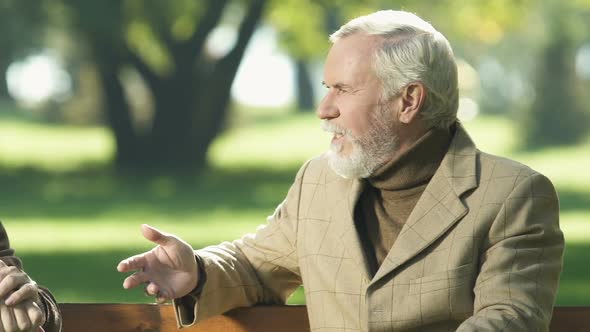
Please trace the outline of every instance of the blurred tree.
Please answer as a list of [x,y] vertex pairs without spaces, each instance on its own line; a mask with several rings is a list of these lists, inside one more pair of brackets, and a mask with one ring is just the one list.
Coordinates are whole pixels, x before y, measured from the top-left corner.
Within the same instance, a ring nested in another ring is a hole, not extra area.
[[0,99],[10,99],[6,79],[6,73],[8,68],[12,62],[37,50],[37,51],[42,47],[43,31],[47,20],[42,2],[31,0],[0,0]]
[[314,91],[312,74],[310,72],[309,64],[307,60],[302,58],[296,59],[294,61],[295,71],[296,109],[299,111],[313,111],[315,106],[315,91]]
[[433,22],[437,28],[445,33],[462,56],[472,60],[486,51],[489,46],[501,40],[506,31],[514,29],[522,23],[522,18],[531,4],[531,0],[500,0],[484,2],[468,2],[456,0],[434,2],[430,1],[400,0],[395,1],[373,0],[360,1],[350,0],[277,0],[272,3],[269,20],[279,32],[281,45],[293,59],[297,92],[297,110],[313,110],[314,98],[313,85],[309,71],[309,64],[325,56],[329,47],[328,36],[349,19],[383,9],[400,9],[415,12]]
[[[208,147],[221,129],[228,112],[230,89],[245,49],[262,15],[267,0],[232,1],[226,0],[179,0],[171,2],[152,0],[101,0],[63,0],[75,29],[86,42],[100,78],[107,118],[114,135],[116,144],[116,164],[121,168],[144,169],[155,169],[166,172],[183,170],[195,171],[205,166]],[[122,79],[125,70],[130,68],[137,72],[145,83],[153,101],[154,111],[151,126],[141,131],[134,125],[130,108],[131,101],[126,96]],[[224,13],[239,21],[236,42],[227,53],[219,57],[209,53],[205,46],[208,37],[220,22]]]
[[341,26],[340,7],[348,5],[346,1],[337,6],[330,1],[294,0],[280,0],[272,3],[269,20],[280,33],[280,45],[292,58],[295,70],[296,106],[297,111],[314,111],[315,98],[314,85],[310,65],[314,60],[321,59],[327,52],[329,46],[327,35]]
[[521,127],[524,134],[524,148],[534,149],[554,145],[561,145],[578,143],[588,134],[590,115],[583,107],[577,86],[579,80],[576,76],[575,67],[575,53],[585,39],[590,38],[589,27],[586,20],[590,13],[590,2],[579,1],[573,5],[565,5],[561,3],[551,3],[544,9],[547,32],[546,41],[538,60],[534,87],[535,92],[533,102],[524,115],[524,119],[521,123]]

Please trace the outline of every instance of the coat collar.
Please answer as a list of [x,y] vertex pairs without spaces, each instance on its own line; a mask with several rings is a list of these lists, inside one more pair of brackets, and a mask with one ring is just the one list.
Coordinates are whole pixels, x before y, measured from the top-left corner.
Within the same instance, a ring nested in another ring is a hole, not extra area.
[[477,187],[476,162],[477,148],[461,124],[457,123],[455,133],[448,151],[405,224],[389,253],[375,275],[371,280],[365,253],[354,222],[354,210],[357,202],[364,188],[364,182],[359,180],[348,180],[348,194],[346,200],[345,208],[340,211],[335,211],[334,217],[344,221],[344,226],[339,237],[349,254],[360,268],[371,285],[392,272],[425,249],[442,235],[469,211],[460,198],[463,193]]
[[452,143],[439,168],[431,180],[402,229],[392,248],[372,280],[370,286],[375,283],[418,254],[434,242],[458,221],[467,214],[468,209],[460,198],[465,192],[477,187],[476,159],[477,151],[475,145],[463,127],[458,122]]

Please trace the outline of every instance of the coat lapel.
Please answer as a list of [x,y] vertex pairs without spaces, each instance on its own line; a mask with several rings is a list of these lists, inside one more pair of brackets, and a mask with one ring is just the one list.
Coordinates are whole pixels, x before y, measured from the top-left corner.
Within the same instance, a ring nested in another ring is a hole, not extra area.
[[477,186],[476,169],[476,155],[477,151],[474,144],[460,124],[458,124],[452,143],[439,168],[432,178],[401,231],[392,248],[372,280],[371,285],[375,283],[418,254],[446,232],[446,231],[466,214],[468,210],[459,197],[467,191]]
[[335,227],[332,230],[340,241],[344,249],[359,268],[363,276],[367,281],[371,279],[367,261],[360,237],[356,229],[354,220],[355,206],[364,188],[364,182],[360,180],[350,180],[344,179],[334,174],[334,178],[329,185],[329,189],[335,197],[342,196],[343,193],[346,193],[343,200],[334,206],[331,221]]

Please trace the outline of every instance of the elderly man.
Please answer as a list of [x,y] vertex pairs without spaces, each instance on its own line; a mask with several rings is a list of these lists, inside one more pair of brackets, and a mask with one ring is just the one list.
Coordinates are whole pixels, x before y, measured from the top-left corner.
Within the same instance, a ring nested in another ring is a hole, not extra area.
[[296,287],[303,284],[312,331],[547,331],[562,265],[564,242],[558,223],[558,199],[549,179],[519,163],[480,152],[456,118],[458,103],[457,70],[452,49],[443,35],[414,14],[396,11],[382,11],[350,21],[329,38],[333,43],[325,64],[324,83],[328,90],[317,111],[324,129],[333,133],[330,151],[304,164],[285,198],[265,225],[238,240],[194,251],[183,240],[144,225],[143,236],[160,245],[148,252],[123,260],[118,267],[119,271],[139,270],[124,281],[125,289],[147,283],[146,291],[161,300],[174,299],[180,325],[188,325],[233,308],[261,303],[283,303]]
[[53,332],[57,332],[61,331],[61,319],[58,307],[55,300],[48,290],[38,286],[22,269],[22,264],[19,258],[14,255],[14,250],[10,248],[8,236],[1,222],[0,224],[0,331],[5,332],[14,332],[18,331],[27,332],[36,332],[40,331]]

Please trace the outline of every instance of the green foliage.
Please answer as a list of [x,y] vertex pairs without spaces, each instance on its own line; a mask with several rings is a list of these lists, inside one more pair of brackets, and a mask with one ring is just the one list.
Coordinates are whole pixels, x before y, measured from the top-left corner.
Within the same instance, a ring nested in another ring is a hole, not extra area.
[[328,48],[328,40],[325,31],[327,30],[324,25],[326,15],[323,8],[317,1],[305,0],[284,0],[274,2],[268,16],[274,27],[281,33],[280,42],[281,46],[289,52],[294,58],[315,58],[325,54]]
[[29,0],[0,0],[0,40],[0,57],[7,57],[12,60],[19,56],[25,55],[32,50],[41,48],[44,35],[43,30],[47,21],[47,17],[44,11],[44,2]]
[[199,6],[197,1],[188,0],[169,2],[155,1],[127,0],[122,3],[126,27],[126,41],[132,50],[138,54],[159,74],[170,73],[175,63],[171,58],[169,46],[163,38],[172,38],[177,41],[186,41],[194,32],[202,14],[202,6]]
[[412,1],[408,0],[386,1],[379,0],[357,1],[340,1],[322,0],[318,1],[304,0],[275,0],[269,15],[269,21],[281,32],[281,43],[288,53],[299,59],[310,59],[324,55],[329,45],[327,40],[328,35],[350,19],[379,10],[391,9],[404,10],[416,13],[433,24],[448,37],[459,43],[463,42],[478,43],[482,45],[495,44],[504,37],[506,33],[522,26],[529,10],[535,3],[529,0],[514,1],[508,0],[485,1],[481,2],[456,0],[446,1]]

